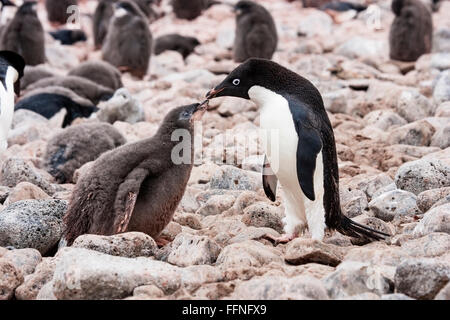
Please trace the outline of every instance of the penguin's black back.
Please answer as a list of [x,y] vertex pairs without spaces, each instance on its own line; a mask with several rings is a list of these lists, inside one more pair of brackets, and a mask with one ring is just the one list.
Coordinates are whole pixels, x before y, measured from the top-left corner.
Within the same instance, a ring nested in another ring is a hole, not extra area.
[[88,117],[98,109],[94,106],[82,106],[66,96],[58,94],[44,93],[33,95],[20,100],[15,106],[15,110],[26,109],[39,114],[49,119],[59,112],[61,109],[65,108],[67,112],[63,125],[64,128],[71,123],[75,118],[82,117]]
[[158,55],[167,50],[171,50],[179,52],[183,57],[185,59],[193,52],[196,46],[200,44],[200,43],[196,38],[192,37],[188,37],[182,36],[178,34],[171,34],[167,35],[161,36],[155,39],[155,43],[154,54]]
[[71,45],[78,42],[87,40],[86,34],[81,30],[76,30],[65,29],[61,30],[50,32],[50,34],[55,40],[59,40],[60,41],[62,45]]

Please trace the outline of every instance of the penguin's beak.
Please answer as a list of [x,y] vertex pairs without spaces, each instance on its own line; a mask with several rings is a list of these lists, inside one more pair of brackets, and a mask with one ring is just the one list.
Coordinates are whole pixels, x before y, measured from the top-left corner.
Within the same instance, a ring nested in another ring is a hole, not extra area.
[[209,99],[215,98],[218,94],[224,90],[226,88],[222,88],[218,89],[214,89],[210,90],[206,95],[206,98]]

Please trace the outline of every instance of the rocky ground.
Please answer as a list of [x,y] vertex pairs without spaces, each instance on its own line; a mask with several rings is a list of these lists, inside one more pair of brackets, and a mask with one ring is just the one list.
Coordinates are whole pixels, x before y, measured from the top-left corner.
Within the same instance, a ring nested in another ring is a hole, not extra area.
[[[174,241],[160,249],[148,235],[133,232],[112,236],[83,235],[71,247],[62,249],[54,256],[47,254],[61,237],[62,219],[74,184],[56,184],[51,176],[41,168],[47,141],[60,129],[61,115],[49,120],[28,112],[17,111],[7,151],[0,155],[0,299],[388,299],[450,299],[450,19],[450,1],[445,1],[438,12],[433,14],[434,32],[433,53],[422,56],[416,63],[396,63],[388,59],[388,34],[393,15],[390,11],[390,1],[378,1],[380,21],[365,12],[353,19],[342,14],[338,25],[328,15],[315,9],[301,9],[301,2],[261,1],[275,17],[280,39],[274,60],[310,79],[321,91],[335,133],[339,160],[342,209],[352,219],[393,235],[386,241],[366,243],[329,231],[323,242],[311,240],[307,233],[287,244],[276,246],[260,237],[267,233],[276,236],[282,233],[283,204],[281,199],[272,204],[263,194],[260,175],[262,158],[255,132],[258,127],[258,110],[253,103],[231,98],[223,98],[211,101],[212,110],[204,117],[201,131],[203,148],[197,148],[198,165],[194,169],[185,195],[171,223],[165,229],[164,236]],[[197,36],[203,44],[184,63],[179,53],[169,52],[151,58],[150,75],[140,82],[125,73],[123,83],[143,105],[146,121],[134,125],[118,121],[113,125],[131,142],[152,135],[169,108],[198,101],[234,67],[229,49],[233,43],[234,17],[228,6],[213,6],[193,22],[178,20],[170,13],[150,26],[154,37],[172,32]],[[101,58],[91,42],[65,47],[47,38],[48,68],[63,75],[82,60]],[[93,13],[97,1],[87,1],[81,8],[83,13]],[[81,25],[89,32],[91,28],[89,18],[82,15]],[[46,29],[45,10],[41,6],[39,13]],[[162,10],[171,11],[164,1]]]

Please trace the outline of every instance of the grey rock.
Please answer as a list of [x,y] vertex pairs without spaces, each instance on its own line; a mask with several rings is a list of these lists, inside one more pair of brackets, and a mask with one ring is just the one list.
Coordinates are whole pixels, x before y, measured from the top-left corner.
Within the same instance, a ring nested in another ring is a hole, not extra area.
[[372,198],[374,199],[383,194],[390,191],[397,190],[397,185],[396,187],[395,183],[391,183],[391,184],[385,186],[379,189],[373,194]]
[[340,188],[340,193],[341,207],[343,212],[347,217],[352,218],[362,214],[368,209],[368,203],[366,194],[362,190],[354,189],[350,191],[346,188]]
[[450,252],[450,235],[446,233],[438,232],[428,234],[420,238],[410,240],[403,243],[401,245],[402,250],[410,256],[415,257],[438,257]]
[[426,213],[415,228],[413,232],[414,236],[419,236],[426,235],[433,232],[442,232],[450,234],[450,203],[433,208]]
[[432,54],[430,63],[430,67],[434,69],[444,70],[449,69],[450,69],[450,52],[446,52],[448,53],[438,53]]
[[186,226],[190,228],[195,230],[199,230],[202,229],[202,225],[197,215],[189,213],[182,213],[184,214],[176,215],[174,218],[174,222],[176,222],[183,226]]
[[240,268],[251,267],[259,267],[274,262],[279,264],[283,264],[283,259],[280,252],[277,249],[266,246],[259,242],[252,240],[232,244],[225,247],[220,254],[217,260],[216,264],[225,269],[236,267]]
[[433,92],[433,98],[436,104],[439,104],[450,100],[450,70],[446,70],[446,71],[441,72],[435,80],[436,82]]
[[242,242],[249,240],[258,240],[262,238],[267,235],[270,235],[274,237],[280,237],[280,233],[276,232],[274,229],[270,228],[261,227],[261,228],[251,226],[240,232],[228,241],[229,244],[237,243]]
[[440,104],[436,109],[434,117],[450,117],[450,101],[448,101]]
[[367,200],[370,201],[375,193],[381,188],[391,184],[394,182],[389,175],[385,173],[381,173],[376,175],[361,174],[352,178],[350,182],[346,185],[341,187],[346,187],[350,191],[357,189],[363,191],[367,196]]
[[350,59],[379,59],[384,55],[384,51],[386,50],[384,42],[379,40],[374,40],[361,37],[357,36],[349,39],[334,50],[334,53],[340,55],[344,56]]
[[62,200],[25,200],[14,203],[3,210],[0,215],[0,246],[11,246],[17,249],[22,248],[33,248],[38,250],[42,254],[44,254],[59,242],[63,229],[63,223],[62,218],[67,208],[67,202]]
[[22,159],[16,158],[10,158],[4,162],[1,169],[0,180],[0,184],[5,186],[12,187],[16,186],[19,182],[29,182],[39,187],[43,190],[48,194],[51,195],[55,192],[53,187],[43,174],[36,169],[32,164]]
[[433,106],[431,102],[417,90],[403,90],[398,99],[396,107],[398,114],[409,122],[413,122],[433,115],[434,113]]
[[391,145],[396,144],[404,144],[418,146],[429,146],[431,142],[431,139],[435,132],[434,127],[428,122],[424,120],[419,120],[397,128],[391,131],[388,139]]
[[[387,234],[391,234],[393,233],[389,225],[389,224],[378,218],[369,216],[365,214],[363,214],[354,218],[353,220],[358,223],[366,226],[375,230],[383,232]],[[369,242],[369,240],[368,239],[360,238],[351,238],[352,243],[357,245],[361,245]]]
[[339,300],[376,300],[380,300],[380,296],[374,293],[368,292],[364,293],[363,293],[350,296],[346,296],[336,299]]
[[21,300],[35,300],[37,297],[39,292],[53,277],[54,272],[56,265],[57,258],[49,257],[51,258],[43,258],[41,262],[36,267],[33,273],[26,277],[24,282],[15,290],[15,295],[16,299]]
[[370,210],[374,213],[376,217],[381,219],[384,221],[391,221],[396,218],[400,218],[406,216],[411,217],[421,212],[420,211],[417,205],[417,196],[413,193],[401,190],[393,190],[385,193],[372,200],[369,204]]
[[341,247],[330,244],[323,243],[323,242],[311,239],[305,239],[297,238],[290,242],[286,248],[285,259],[288,263],[296,265],[311,263],[315,263],[333,266],[340,264],[343,259],[344,253]]
[[393,285],[392,281],[383,275],[382,266],[372,265],[365,263],[350,261],[345,261],[338,266],[335,272],[322,279],[330,297],[334,299],[346,297],[369,292],[379,295],[385,294],[393,292]]
[[381,300],[416,300],[404,294],[400,293],[394,293],[392,294],[386,294],[381,296]]
[[422,212],[426,212],[436,204],[436,203],[450,195],[450,187],[443,187],[445,188],[440,188],[428,190],[422,192],[418,195],[418,199],[417,203],[419,208]]
[[395,182],[398,188],[404,190],[411,192],[417,195],[424,191],[432,189],[446,187],[450,186],[450,167],[439,160],[435,159],[420,159],[414,161],[408,162],[402,165],[398,170],[395,176]]
[[21,249],[11,250],[5,253],[2,257],[9,261],[21,272],[23,276],[26,276],[33,273],[37,265],[41,262],[42,258],[40,253],[35,249],[27,248],[25,249]]
[[7,300],[11,299],[14,295],[14,290],[22,283],[24,279],[22,273],[16,268],[12,262],[2,257],[0,259],[0,300]]
[[77,248],[83,248],[100,252],[111,255],[133,258],[142,256],[147,257],[154,255],[157,249],[156,243],[149,235],[139,232],[128,232],[126,233],[118,234],[110,236],[87,234],[79,236],[73,243],[72,247]]
[[128,258],[108,255],[94,251],[81,248],[63,248],[58,254],[59,260],[56,267],[52,281],[49,283],[52,287],[52,291],[57,299],[118,299],[130,296],[135,288],[142,285],[155,285],[166,293],[172,293],[180,287],[181,279],[178,268],[169,264],[143,257],[135,258]]
[[450,125],[446,125],[446,126],[439,129],[438,129],[432,137],[430,144],[432,146],[438,147],[442,149],[444,149],[448,147],[450,147]]
[[380,110],[375,110],[371,112],[364,116],[364,120],[367,125],[375,126],[377,128],[383,130],[387,130],[394,126],[399,126],[406,125],[408,122],[397,113],[391,110],[385,109]]
[[205,204],[201,205],[199,209],[197,210],[196,214],[199,214],[203,216],[218,215],[232,207],[236,199],[233,195],[215,195],[208,199]]
[[323,99],[326,110],[332,113],[346,113],[347,105],[347,101],[350,95],[350,91],[347,87],[346,89],[343,89],[323,94]]
[[244,209],[244,215],[241,220],[248,226],[271,228],[282,234],[283,230],[282,213],[280,209],[267,203],[263,202],[258,202],[251,205]]
[[298,34],[303,36],[310,37],[318,35],[326,35],[331,33],[332,29],[333,22],[331,18],[326,14],[319,11],[315,11],[315,12],[306,16],[302,18],[298,26],[297,30]]
[[211,179],[210,184],[210,189],[218,189],[241,190],[251,190],[256,191],[262,187],[261,179],[260,174],[253,172],[239,169],[233,166],[226,165],[220,167],[214,174]]
[[306,299],[321,300],[327,300],[329,299],[326,291],[321,281],[312,277],[300,275],[295,277],[289,278],[278,276],[255,277],[248,281],[242,282],[237,285],[231,297],[232,299],[257,300],[283,300],[287,299],[292,300],[302,300]]
[[396,292],[402,293],[416,299],[433,299],[439,292],[450,280],[450,263],[441,262],[434,259],[423,259],[419,260],[415,259],[409,259],[398,265],[395,276],[395,284]]
[[435,300],[450,300],[450,282],[448,283],[447,283],[435,297]]
[[205,236],[200,236],[180,233],[171,244],[171,250],[166,262],[179,266],[184,267],[193,265],[212,264],[216,261],[221,249],[217,243]]
[[433,34],[433,52],[450,52],[450,28],[445,26],[444,26],[435,30]]

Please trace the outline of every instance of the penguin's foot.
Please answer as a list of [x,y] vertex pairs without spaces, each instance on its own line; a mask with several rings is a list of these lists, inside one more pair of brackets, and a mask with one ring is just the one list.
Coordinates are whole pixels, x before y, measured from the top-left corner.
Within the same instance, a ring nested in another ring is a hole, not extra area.
[[171,241],[165,238],[161,237],[156,239],[155,240],[155,241],[159,248],[163,247],[170,243]]
[[278,237],[268,234],[264,235],[262,238],[266,239],[274,243],[275,245],[288,243],[289,242],[298,237],[299,235],[298,233],[294,233],[292,234],[283,234],[282,236]]

